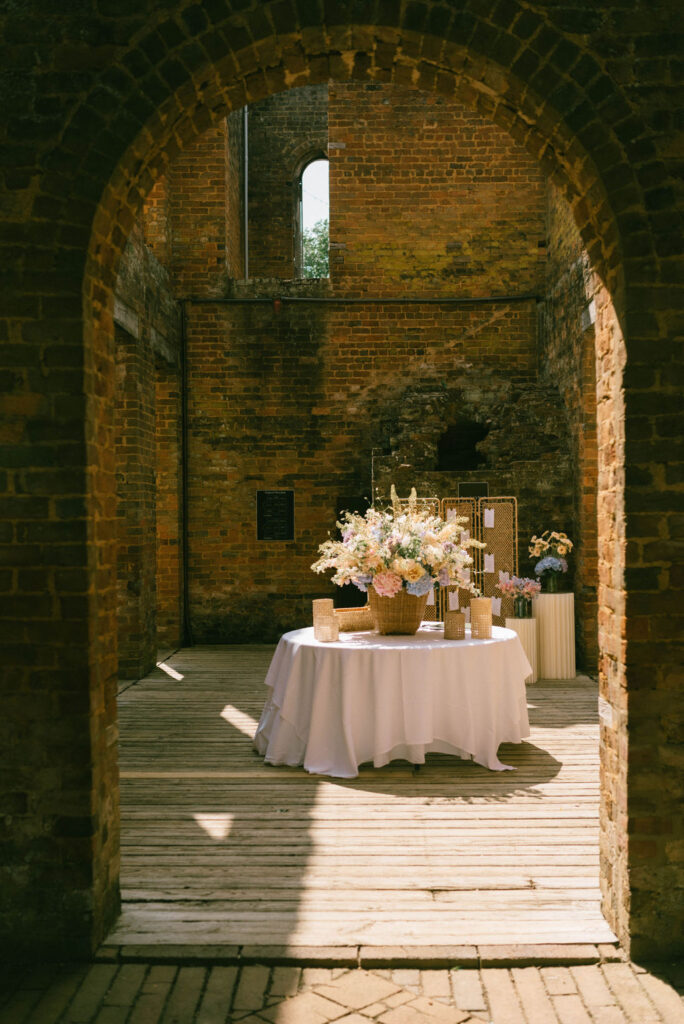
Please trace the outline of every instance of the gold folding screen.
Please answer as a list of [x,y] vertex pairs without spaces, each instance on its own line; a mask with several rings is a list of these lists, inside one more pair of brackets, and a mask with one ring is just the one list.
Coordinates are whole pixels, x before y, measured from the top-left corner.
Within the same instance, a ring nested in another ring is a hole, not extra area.
[[478,583],[482,596],[493,598],[493,622],[497,625],[505,625],[505,617],[513,617],[513,600],[509,597],[503,597],[496,588],[501,572],[517,575],[517,500],[511,497],[479,498],[478,505],[478,515],[480,526],[480,532],[478,538],[487,545],[480,553],[481,574]]
[[[475,548],[471,550],[473,561],[471,577],[483,596],[493,598],[493,624],[504,625],[506,617],[512,616],[513,608],[512,598],[503,597],[496,588],[499,578],[499,571],[517,575],[518,530],[517,525],[517,500],[513,497],[488,497],[484,498],[443,498],[441,502],[441,517],[446,521],[455,515],[466,520],[463,529],[472,539],[486,543],[485,549]],[[439,588],[435,616],[443,620],[445,610],[469,609],[471,593],[461,588],[450,586],[446,588]]]
[[[455,516],[465,520],[462,530],[462,538],[478,539],[477,516],[477,500],[473,498],[447,498],[441,500],[441,518],[449,523]],[[445,588],[438,588],[439,592],[436,599],[439,609],[439,619],[444,620],[446,610],[464,610],[469,607],[470,599],[470,591],[451,585]],[[471,579],[478,581],[480,549],[472,549],[473,563],[471,570]]]

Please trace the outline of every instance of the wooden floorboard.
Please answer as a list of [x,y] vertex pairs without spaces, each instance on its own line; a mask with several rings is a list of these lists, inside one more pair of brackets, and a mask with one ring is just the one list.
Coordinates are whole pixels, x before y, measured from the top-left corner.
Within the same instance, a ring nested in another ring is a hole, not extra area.
[[252,749],[251,738],[265,698],[264,679],[273,647],[197,647],[176,652],[149,676],[120,693],[123,913],[109,944],[238,944],[308,946],[382,945],[477,945],[507,943],[601,943],[615,940],[600,912],[598,881],[598,723],[596,686],[588,679],[540,684],[527,688],[532,734],[528,743],[501,746],[499,756],[517,770],[499,773],[444,755],[431,755],[420,771],[401,761],[381,769],[363,766],[356,780],[335,780],[309,775],[302,769],[269,767]]

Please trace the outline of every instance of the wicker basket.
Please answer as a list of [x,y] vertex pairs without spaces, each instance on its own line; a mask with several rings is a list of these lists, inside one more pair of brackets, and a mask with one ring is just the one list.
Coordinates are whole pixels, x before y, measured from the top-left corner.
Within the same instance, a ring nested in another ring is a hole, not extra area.
[[413,596],[403,589],[393,597],[379,596],[371,586],[369,590],[369,602],[375,628],[380,634],[403,634],[408,635],[415,634],[418,629],[423,618],[428,598],[427,593],[421,597]]
[[374,628],[370,605],[361,607],[335,609],[335,615],[341,632],[351,632],[370,631]]

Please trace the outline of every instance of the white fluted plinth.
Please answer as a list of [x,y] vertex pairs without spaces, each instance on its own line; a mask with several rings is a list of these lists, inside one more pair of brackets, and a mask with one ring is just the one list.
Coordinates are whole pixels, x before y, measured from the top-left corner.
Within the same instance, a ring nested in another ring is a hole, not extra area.
[[535,618],[506,618],[505,622],[506,628],[513,630],[517,633],[533,672],[525,680],[526,684],[535,683],[539,677],[538,668],[538,654],[537,623]]
[[575,656],[574,593],[541,593],[533,602],[534,616],[538,624],[539,673],[541,678],[558,679],[574,678],[576,673]]

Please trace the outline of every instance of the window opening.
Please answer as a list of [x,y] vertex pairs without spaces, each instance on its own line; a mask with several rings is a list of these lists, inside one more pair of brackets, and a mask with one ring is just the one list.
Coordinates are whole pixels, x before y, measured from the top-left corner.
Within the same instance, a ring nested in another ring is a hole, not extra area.
[[489,429],[486,425],[464,418],[449,426],[438,442],[437,454],[438,458],[437,470],[442,471],[457,471],[478,469],[486,465],[486,457],[478,450],[477,445],[487,437]]
[[329,277],[329,165],[327,159],[317,158],[308,163],[304,168],[299,180],[298,199],[298,275],[302,278],[322,278]]

